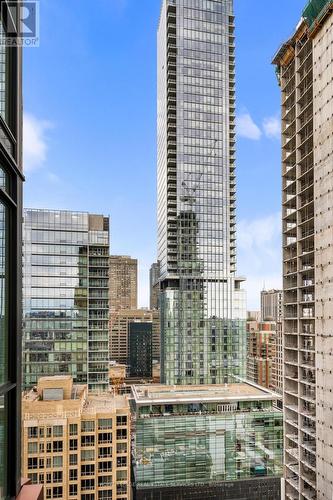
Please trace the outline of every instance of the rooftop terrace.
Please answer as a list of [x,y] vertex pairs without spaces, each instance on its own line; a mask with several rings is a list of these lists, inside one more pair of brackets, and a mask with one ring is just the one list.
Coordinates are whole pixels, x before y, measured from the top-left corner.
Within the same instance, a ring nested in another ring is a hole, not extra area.
[[157,404],[175,404],[203,402],[225,402],[248,401],[273,401],[279,399],[278,395],[270,391],[250,383],[238,383],[240,384],[217,385],[213,385],[168,386],[156,384],[157,385],[136,385],[132,387],[132,391],[136,404],[142,405]]

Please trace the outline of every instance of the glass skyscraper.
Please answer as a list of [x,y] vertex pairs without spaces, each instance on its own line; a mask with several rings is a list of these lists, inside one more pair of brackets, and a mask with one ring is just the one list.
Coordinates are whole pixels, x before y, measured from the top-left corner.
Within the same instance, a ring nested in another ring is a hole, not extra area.
[[236,277],[235,160],[235,57],[233,0],[163,0],[158,35],[158,256],[160,262],[161,310],[161,367],[162,381],[169,384],[215,384],[237,381],[237,377],[245,376],[246,336],[245,326],[246,312],[245,293],[241,288],[241,279]]
[[109,250],[109,218],[101,216],[75,212],[26,209],[24,215],[23,318],[23,361],[24,387],[29,388],[36,385],[39,377],[47,375],[72,375],[76,383],[88,383],[90,391],[103,392],[108,389],[108,361],[109,353],[108,330]]
[[[8,35],[6,20],[8,19],[7,2],[2,1],[0,19],[0,495],[0,499],[15,498],[21,488],[20,473],[20,445],[21,353],[21,282],[22,244],[21,231],[22,209],[22,183],[23,179],[22,166],[22,65],[21,50],[16,42],[17,33],[12,32]],[[11,37],[11,47],[6,46],[7,35]]]

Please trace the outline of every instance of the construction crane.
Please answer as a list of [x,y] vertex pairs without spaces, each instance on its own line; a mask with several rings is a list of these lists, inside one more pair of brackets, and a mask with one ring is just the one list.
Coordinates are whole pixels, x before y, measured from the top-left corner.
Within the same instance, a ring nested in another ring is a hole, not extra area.
[[[182,182],[182,188],[188,192],[184,195],[180,197],[180,201],[184,203],[186,203],[190,205],[194,205],[196,202],[196,193],[200,183],[201,179],[203,176],[204,172],[201,172],[198,179],[193,187],[189,187],[185,181]],[[207,159],[211,158],[212,155],[215,149],[218,142],[218,141],[216,138],[208,156],[207,155]]]

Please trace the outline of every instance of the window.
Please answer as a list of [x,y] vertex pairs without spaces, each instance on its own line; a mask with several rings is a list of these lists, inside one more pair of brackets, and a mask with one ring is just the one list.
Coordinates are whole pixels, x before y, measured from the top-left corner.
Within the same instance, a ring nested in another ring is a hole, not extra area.
[[28,458],[28,469],[37,469],[38,467],[38,458],[34,457],[36,458]]
[[53,429],[53,437],[63,437],[63,427],[61,426],[54,426]]
[[116,473],[117,481],[126,481],[127,479],[127,471],[125,470],[117,470],[117,475]]
[[70,485],[69,486],[69,496],[77,496],[78,491],[78,487],[77,484],[72,484]]
[[117,440],[120,440],[127,439],[127,429],[117,429]]
[[94,461],[95,459],[95,450],[82,450],[81,455],[81,461]]
[[104,491],[99,491],[98,495],[98,499],[101,500],[112,500],[112,490],[106,490]]
[[52,490],[51,488],[47,488],[46,491],[46,498],[48,499],[52,498]]
[[47,453],[51,453],[52,451],[52,444],[53,443],[50,442],[46,443],[46,451]]
[[38,428],[36,427],[29,427],[28,430],[28,438],[33,439],[37,439],[38,435]]
[[78,461],[78,458],[76,454],[70,454],[69,459],[69,464],[72,465],[77,465]]
[[82,465],[81,468],[81,476],[90,476],[95,474],[95,465],[93,464],[90,464],[86,465]]
[[85,495],[81,495],[81,500],[95,500],[95,495],[93,494],[83,494]]
[[112,470],[112,462],[110,461],[106,462],[100,462],[98,465],[98,469],[99,473],[111,472]]
[[127,465],[127,457],[117,457],[117,467],[126,467]]
[[99,448],[98,453],[98,458],[111,458],[112,456],[112,447],[101,447],[103,448]]
[[107,429],[112,429],[112,419],[99,419],[98,422],[98,427],[100,430]]
[[63,478],[63,474],[62,471],[55,471],[57,472],[53,472],[53,483],[58,483],[62,482]]
[[117,443],[117,454],[122,454],[127,453],[127,443]]
[[127,492],[127,484],[117,484],[117,495],[125,495]]
[[98,436],[98,441],[100,444],[103,443],[112,443],[112,432],[108,432],[110,433],[100,433]]
[[99,476],[98,479],[98,485],[99,487],[112,486],[112,476]]
[[86,490],[93,490],[95,487],[95,480],[93,479],[85,479],[81,481],[81,488],[83,491]]
[[28,454],[37,454],[38,452],[38,446],[37,442],[31,442],[33,443],[28,443]]
[[93,421],[82,421],[81,424],[81,431],[84,432],[94,432],[95,430],[95,422]]
[[54,441],[53,444],[53,452],[57,453],[58,452],[62,452],[63,450],[63,442],[61,441]]
[[54,487],[53,490],[53,498],[61,498],[63,495],[63,487],[61,486],[57,486],[59,487]]
[[63,457],[61,456],[57,456],[53,457],[53,467],[55,468],[64,466],[63,465]]
[[82,436],[81,439],[81,446],[83,447],[87,447],[94,446],[95,444],[95,436],[91,435],[87,435],[89,436]]
[[73,436],[78,434],[78,425],[76,424],[70,424],[69,427],[69,432],[70,436]]
[[123,426],[127,425],[127,417],[126,415],[124,416],[117,416],[117,426]]
[[34,484],[38,484],[38,474],[36,473],[30,473],[32,474],[28,474],[28,479],[30,479],[31,483]]
[[70,469],[69,472],[69,481],[77,481],[78,477],[78,470],[76,469]]
[[[8,94],[7,70],[8,62],[8,54],[7,49],[4,43],[1,43],[0,50],[0,77],[1,81],[0,104],[0,114],[5,122],[7,118],[7,112],[8,108],[7,104],[8,100],[7,92]],[[5,32],[4,27],[2,22],[0,22],[0,38],[5,37]]]
[[[6,241],[8,237],[6,229],[7,224],[6,209],[2,203],[0,203],[0,310],[1,318],[0,341],[0,385],[7,382],[8,374],[8,365],[7,361],[8,351],[8,313],[7,311],[8,307],[7,292],[8,282],[7,275],[8,277],[7,246]],[[0,169],[2,175],[1,180],[1,184],[4,185],[5,181],[3,169]],[[3,49],[3,47],[0,47],[0,56]],[[36,436],[29,435],[30,439],[31,438]],[[28,428],[32,430],[36,428]]]
[[69,446],[70,450],[77,450],[78,448],[78,440],[76,439],[70,439]]

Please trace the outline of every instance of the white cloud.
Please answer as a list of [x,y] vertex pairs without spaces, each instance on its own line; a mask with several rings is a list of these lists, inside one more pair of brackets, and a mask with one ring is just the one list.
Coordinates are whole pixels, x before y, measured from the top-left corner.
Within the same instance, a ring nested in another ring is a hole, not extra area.
[[239,274],[244,275],[247,279],[247,284],[248,310],[255,310],[259,308],[260,298],[260,292],[265,285],[266,289],[271,288],[280,288],[282,284],[281,255],[281,213],[275,213],[265,217],[252,220],[241,220],[238,225],[238,268]]
[[31,114],[25,113],[23,120],[23,147],[24,169],[25,172],[31,172],[43,167],[46,160],[48,147],[46,133],[48,129],[52,128],[52,124],[47,121],[38,119],[38,118]]
[[236,120],[236,124],[237,134],[241,137],[247,138],[253,140],[260,140],[262,133],[260,129],[253,120],[250,114],[246,112],[241,114],[237,116]]
[[263,125],[263,129],[265,133],[265,135],[269,138],[273,138],[280,139],[281,133],[281,124],[280,120],[278,116],[273,116],[265,119],[264,118]]

